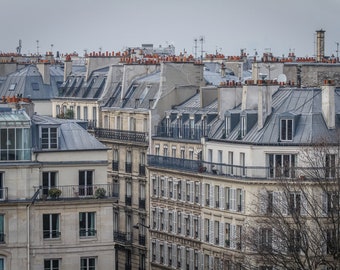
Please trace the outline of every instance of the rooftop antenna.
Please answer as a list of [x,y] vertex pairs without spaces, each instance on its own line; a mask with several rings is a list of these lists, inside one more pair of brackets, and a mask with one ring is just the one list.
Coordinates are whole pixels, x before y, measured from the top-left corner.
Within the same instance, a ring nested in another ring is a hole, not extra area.
[[339,46],[339,42],[336,42],[337,50],[336,48],[336,52],[337,62],[338,60]]
[[21,54],[22,42],[20,38],[19,40],[19,44],[17,48],[16,49],[18,54]]
[[37,46],[37,55],[39,55],[39,40],[36,40]]
[[197,38],[195,38],[194,41],[194,51],[195,59],[197,59]]
[[54,44],[49,45],[51,46],[51,52],[53,55],[53,48]]
[[201,43],[201,60],[203,60],[203,54],[204,50],[203,49],[203,45],[205,41],[205,40],[204,36],[200,36],[199,40]]

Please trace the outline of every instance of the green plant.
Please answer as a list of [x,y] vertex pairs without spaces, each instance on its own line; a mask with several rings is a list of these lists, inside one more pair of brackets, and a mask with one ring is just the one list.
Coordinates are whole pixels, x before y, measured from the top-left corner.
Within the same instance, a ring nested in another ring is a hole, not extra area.
[[50,197],[55,198],[59,197],[61,195],[62,191],[60,189],[56,188],[51,188],[50,190],[49,188],[48,194]]
[[98,198],[104,198],[106,194],[106,190],[103,188],[99,188],[97,189],[96,189],[95,193],[95,197]]

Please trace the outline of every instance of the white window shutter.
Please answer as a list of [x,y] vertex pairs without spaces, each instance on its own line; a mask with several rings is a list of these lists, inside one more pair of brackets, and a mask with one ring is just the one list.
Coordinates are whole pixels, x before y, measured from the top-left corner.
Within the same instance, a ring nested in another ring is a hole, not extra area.
[[225,209],[225,189],[226,188],[222,187],[220,189],[220,208],[221,210]]
[[236,190],[235,188],[231,188],[230,191],[230,208],[232,211],[236,211],[237,210],[236,207],[237,209],[236,200]]
[[185,266],[186,258],[186,249],[183,245],[181,248],[181,267],[182,269],[186,269],[186,264]]
[[158,240],[156,240],[156,261],[159,262],[160,262],[160,241]]
[[245,213],[245,209],[246,207],[245,202],[246,192],[245,190],[241,190],[241,212],[244,213]]
[[190,269],[194,269],[194,262],[195,256],[194,249],[189,248],[191,249],[189,249],[190,257],[190,261],[189,265],[190,265],[189,269],[192,270]]
[[173,182],[173,196],[174,200],[177,200],[177,194],[178,182],[179,181],[175,180]]
[[202,194],[201,199],[201,206],[205,206],[205,183],[202,183],[201,186],[201,196]]
[[235,249],[236,249],[236,225],[232,224],[230,224],[230,248]]
[[190,202],[193,203],[194,203],[195,197],[194,199],[194,194],[195,184],[192,180],[190,183]]
[[165,241],[163,245],[164,249],[164,256],[163,260],[165,265],[168,265],[168,243],[166,242]]
[[214,197],[214,187],[211,183],[210,188],[210,207],[214,208],[215,204]]
[[209,269],[214,269],[214,257],[213,256],[209,256]]
[[202,218],[200,219],[201,233],[201,241],[205,241],[206,240],[205,237],[205,225],[204,218]]
[[176,234],[177,230],[177,211],[173,211],[173,224],[172,233]]
[[176,244],[172,244],[172,266],[175,266],[172,268],[177,268],[177,246]]
[[190,237],[192,237],[193,239],[194,235],[194,222],[195,216],[191,214],[190,215]]
[[209,229],[210,229],[209,236],[209,242],[210,244],[214,244],[214,221],[210,219],[209,222],[210,222]]
[[219,235],[219,241],[220,239],[219,243],[221,247],[222,246],[223,248],[225,241],[225,223],[221,221],[219,224],[220,224]]
[[168,231],[169,227],[168,226],[169,222],[168,217],[168,209],[164,209],[164,213],[163,211],[164,215],[163,214],[164,218],[164,230],[167,231]]
[[168,181],[168,177],[165,177],[164,184],[164,194],[165,192],[164,197],[169,198],[169,192]]
[[265,215],[267,213],[268,201],[268,194],[267,190],[263,189],[261,189],[258,194],[259,194],[258,200],[259,206],[258,204],[259,212],[260,214]]
[[181,195],[182,193],[182,198],[181,196],[182,201],[186,202],[184,201],[186,201],[186,197],[187,193],[186,192],[186,188],[187,180],[183,180],[182,183],[182,187],[181,185],[182,190]]

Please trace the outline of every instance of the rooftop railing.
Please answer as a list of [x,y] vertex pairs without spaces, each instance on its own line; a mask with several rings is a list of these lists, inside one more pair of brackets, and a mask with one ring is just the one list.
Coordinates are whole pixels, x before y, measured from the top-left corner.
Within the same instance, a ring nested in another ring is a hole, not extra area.
[[216,175],[232,178],[247,179],[268,179],[291,178],[307,179],[318,178],[333,179],[327,175],[327,168],[290,167],[276,166],[277,167],[269,166],[245,166],[217,163],[195,160],[177,158],[155,155],[148,155],[148,166],[165,168],[196,173]]
[[199,140],[203,137],[207,136],[209,132],[209,127],[204,128],[201,126],[190,127],[189,125],[184,125],[180,126],[174,125],[169,126],[157,125],[159,126],[155,126],[155,136],[158,137],[167,137],[177,139],[198,140]]
[[95,136],[99,138],[127,141],[136,142],[147,143],[148,139],[147,133],[143,132],[129,131],[113,129],[95,128]]

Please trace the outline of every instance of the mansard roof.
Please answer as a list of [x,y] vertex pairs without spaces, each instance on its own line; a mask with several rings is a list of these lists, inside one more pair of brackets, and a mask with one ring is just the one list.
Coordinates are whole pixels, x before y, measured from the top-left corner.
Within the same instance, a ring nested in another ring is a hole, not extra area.
[[[243,138],[239,138],[240,128],[240,121],[228,135],[225,135],[224,125],[221,125],[218,131],[211,139],[224,140],[230,142],[269,145],[300,145],[317,143],[326,139],[329,142],[337,143],[338,134],[340,127],[340,89],[335,89],[335,129],[329,129],[326,124],[322,111],[322,97],[320,88],[291,88],[281,87],[272,95],[272,112],[267,118],[264,124],[263,128],[259,129],[256,123],[251,130],[247,131]],[[294,132],[292,140],[285,142],[280,142],[280,119],[285,118],[294,118]],[[257,114],[257,109],[253,111]]]
[[39,151],[39,126],[45,126],[58,127],[59,131],[59,135],[58,140],[59,147],[56,151],[68,151],[91,150],[107,150],[107,147],[90,134],[82,127],[78,124],[76,120],[70,120],[54,118],[48,116],[34,115],[32,116],[33,130],[33,145],[35,149]]
[[46,100],[56,97],[58,94],[58,87],[63,81],[63,70],[58,66],[49,66],[50,78],[50,84],[44,84],[43,79],[38,69],[35,65],[29,65],[13,73],[9,74],[0,86],[0,96],[15,96],[20,95],[23,97],[29,97],[33,100]]

